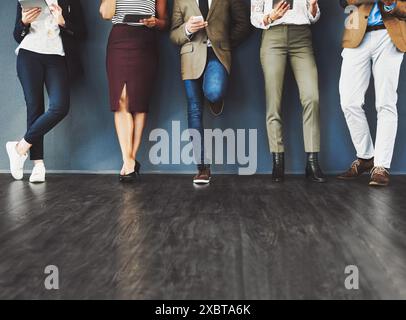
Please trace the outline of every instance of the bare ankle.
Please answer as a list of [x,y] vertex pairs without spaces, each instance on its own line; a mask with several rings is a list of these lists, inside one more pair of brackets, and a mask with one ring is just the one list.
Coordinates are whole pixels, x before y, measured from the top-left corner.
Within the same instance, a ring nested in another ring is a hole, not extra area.
[[128,159],[123,159],[124,166],[131,166],[135,164],[135,159],[131,158],[126,158]]
[[16,150],[19,155],[22,156],[26,154],[26,151],[25,153],[23,149],[20,144],[19,142],[16,146]]
[[31,144],[30,144],[24,139],[22,139],[16,146],[16,150],[18,154],[22,156],[27,154],[28,150],[31,148]]

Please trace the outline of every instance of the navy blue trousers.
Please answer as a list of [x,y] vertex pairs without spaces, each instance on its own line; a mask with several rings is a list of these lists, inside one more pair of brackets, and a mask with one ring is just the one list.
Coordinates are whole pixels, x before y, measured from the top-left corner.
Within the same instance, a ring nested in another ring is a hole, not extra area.
[[[69,111],[70,101],[70,93],[68,75],[68,71],[65,57],[57,55],[50,55],[40,54],[21,49],[17,58],[17,73],[23,89],[27,108],[27,131],[24,138],[28,143],[32,144],[30,155],[31,160],[40,160],[44,159],[44,148],[43,143],[45,134],[55,127],[59,122],[65,118]],[[45,112],[44,93],[44,88],[46,88],[49,99],[49,108]]]

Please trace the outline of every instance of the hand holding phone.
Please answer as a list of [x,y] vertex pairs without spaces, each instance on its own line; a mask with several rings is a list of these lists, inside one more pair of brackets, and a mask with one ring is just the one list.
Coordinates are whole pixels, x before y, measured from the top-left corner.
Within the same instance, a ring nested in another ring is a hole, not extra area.
[[273,4],[275,6],[274,7],[271,12],[264,17],[264,24],[267,25],[272,24],[273,22],[278,20],[284,17],[285,15],[291,8],[289,1],[285,0],[275,0]]
[[203,29],[208,26],[208,24],[206,20],[205,22],[203,16],[191,16],[186,25],[186,30],[191,33],[195,33],[202,29]]
[[141,19],[140,22],[144,24],[146,27],[151,28],[155,28],[157,26],[158,20],[156,17],[152,16],[150,17],[145,19]]
[[193,21],[198,22],[204,22],[204,20],[203,16],[193,16],[192,19],[193,17]]
[[[275,9],[280,5],[284,3],[288,5],[290,10],[293,9],[294,4],[294,0],[274,0],[273,3],[273,9]],[[310,0],[313,1],[315,0]]]

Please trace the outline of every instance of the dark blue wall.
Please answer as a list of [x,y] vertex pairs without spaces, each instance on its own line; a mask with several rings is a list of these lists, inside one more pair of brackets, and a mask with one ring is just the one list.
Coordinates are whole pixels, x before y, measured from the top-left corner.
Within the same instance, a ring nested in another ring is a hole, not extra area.
[[[98,14],[99,1],[93,0],[82,1],[86,10],[87,23],[90,36],[83,50],[83,58],[86,68],[86,77],[75,85],[73,90],[71,115],[59,127],[46,137],[46,146],[47,168],[55,170],[110,171],[121,167],[120,153],[114,130],[113,118],[108,106],[108,95],[105,71],[105,51],[107,38],[111,27],[110,23],[102,21]],[[338,84],[341,60],[340,40],[343,27],[344,14],[336,1],[321,1],[322,19],[314,28],[314,43],[319,67],[321,94],[322,132],[322,157],[325,169],[329,172],[336,172],[345,168],[354,159],[354,152],[339,104]],[[264,88],[259,59],[260,31],[257,32],[235,52],[232,78],[226,103],[226,109],[223,116],[215,119],[207,114],[205,120],[206,126],[214,128],[258,128],[259,172],[270,172],[271,164],[265,125]],[[178,49],[170,43],[167,33],[161,36],[161,64],[157,86],[143,145],[139,157],[147,171],[178,172],[189,172],[195,169],[190,166],[176,165],[155,167],[149,164],[148,154],[151,144],[148,140],[149,131],[157,127],[170,129],[171,121],[178,120],[182,122],[182,129],[186,129],[186,104],[182,83],[180,78]],[[20,85],[16,77],[14,50],[16,46],[11,34],[13,29],[16,5],[14,0],[1,0],[0,5],[0,106],[1,110],[0,123],[0,145],[2,149],[5,141],[23,136],[25,125],[25,107]],[[297,88],[289,71],[287,78],[284,102],[284,108],[287,167],[290,172],[302,172],[304,164],[301,121],[301,108],[298,97]],[[406,94],[403,89],[406,83],[406,73],[402,72],[399,90],[399,104],[400,126],[393,166],[393,172],[406,172],[406,150],[402,142],[406,137]],[[372,87],[368,94],[366,110],[367,108],[374,133],[376,119]],[[215,166],[216,172],[236,172],[236,166]],[[8,165],[5,153],[0,151],[0,170],[6,170]],[[171,7],[173,1],[169,0]]]

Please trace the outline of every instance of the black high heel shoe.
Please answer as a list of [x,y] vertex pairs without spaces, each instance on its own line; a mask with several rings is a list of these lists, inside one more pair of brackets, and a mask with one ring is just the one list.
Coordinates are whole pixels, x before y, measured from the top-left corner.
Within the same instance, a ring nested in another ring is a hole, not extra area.
[[136,160],[135,161],[134,172],[131,173],[126,175],[119,175],[119,181],[125,183],[131,182],[135,181],[136,177],[140,175],[141,164]]
[[131,173],[126,175],[121,175],[120,173],[119,177],[119,181],[123,183],[129,183],[135,181],[137,173],[135,171]]

